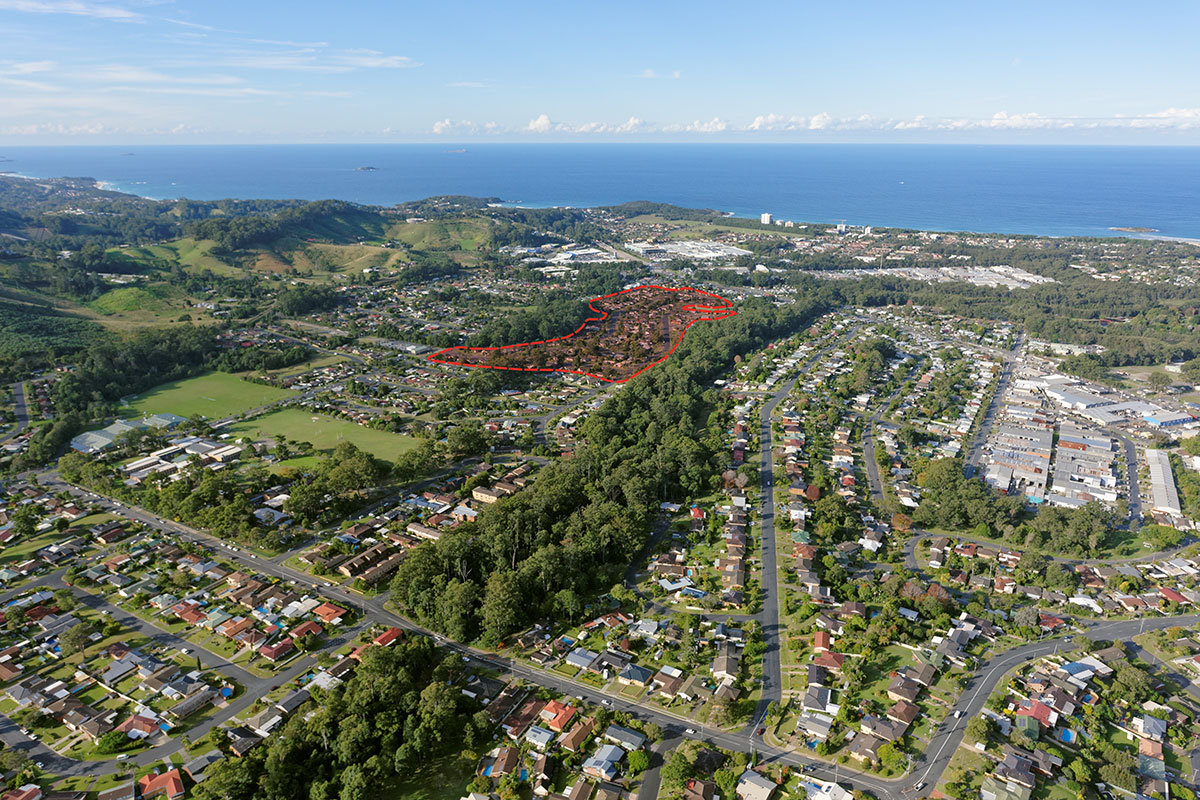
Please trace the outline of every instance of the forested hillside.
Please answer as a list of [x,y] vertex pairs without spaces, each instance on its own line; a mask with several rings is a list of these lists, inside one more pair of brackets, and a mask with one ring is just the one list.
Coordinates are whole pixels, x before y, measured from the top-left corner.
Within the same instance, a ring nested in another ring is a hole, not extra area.
[[719,458],[724,421],[715,412],[718,398],[710,382],[733,363],[734,357],[801,328],[829,307],[829,292],[818,289],[790,306],[777,307],[762,301],[744,303],[736,317],[694,329],[670,360],[633,380],[586,421],[575,459],[558,461],[545,468],[531,488],[483,512],[476,523],[463,525],[412,551],[393,580],[392,595],[397,605],[422,622],[455,638],[495,643],[543,615],[576,618],[589,598],[611,586],[648,539],[658,502],[706,492],[722,465]]

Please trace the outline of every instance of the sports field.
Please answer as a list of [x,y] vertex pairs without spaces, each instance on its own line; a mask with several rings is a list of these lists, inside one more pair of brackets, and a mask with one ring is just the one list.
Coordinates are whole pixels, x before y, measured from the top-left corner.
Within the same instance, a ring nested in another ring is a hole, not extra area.
[[382,459],[395,460],[400,454],[417,446],[418,440],[411,437],[368,428],[349,421],[296,408],[287,408],[237,423],[228,427],[224,431],[240,436],[263,438],[282,435],[293,441],[308,441],[320,450],[331,450],[341,441],[348,441]]
[[177,414],[191,419],[200,416],[213,420],[220,419],[293,396],[298,393],[291,390],[251,383],[231,374],[219,372],[212,372],[192,378],[160,385],[140,395],[125,398],[123,408],[133,416],[165,412]]

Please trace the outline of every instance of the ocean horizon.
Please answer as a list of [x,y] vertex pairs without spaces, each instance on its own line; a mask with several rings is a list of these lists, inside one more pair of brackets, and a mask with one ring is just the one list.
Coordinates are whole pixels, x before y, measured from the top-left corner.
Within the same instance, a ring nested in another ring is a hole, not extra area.
[[592,207],[647,200],[756,218],[765,211],[778,220],[955,231],[1061,236],[1129,236],[1113,228],[1146,228],[1163,237],[1200,240],[1200,147],[1162,146],[798,144],[476,143],[419,144],[40,146],[0,147],[0,171],[33,178],[90,177],[108,188],[156,199],[336,199],[383,207],[440,194],[498,198],[509,204],[536,207]]

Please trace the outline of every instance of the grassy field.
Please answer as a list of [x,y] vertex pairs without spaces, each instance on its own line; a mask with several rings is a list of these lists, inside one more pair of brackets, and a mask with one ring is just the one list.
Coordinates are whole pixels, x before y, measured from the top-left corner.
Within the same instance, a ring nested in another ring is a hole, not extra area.
[[265,404],[285,399],[296,394],[295,391],[251,383],[228,373],[212,372],[193,378],[160,385],[140,395],[124,399],[126,409],[134,416],[164,412],[168,412],[191,418],[203,416],[214,420],[237,414]]
[[420,765],[408,779],[397,782],[390,787],[380,788],[377,796],[386,800],[456,800],[464,795],[466,786],[473,776],[474,763],[464,763],[460,758],[449,756]]
[[90,307],[104,314],[114,314],[134,312],[168,312],[172,310],[186,307],[186,302],[181,292],[165,286],[153,286],[146,288],[133,286],[110,289],[90,303]]
[[446,250],[455,249],[473,251],[490,241],[490,221],[479,219],[468,219],[456,221],[436,221],[399,224],[391,228],[388,232],[391,237],[420,250]]
[[332,450],[341,440],[349,441],[383,459],[394,460],[402,453],[417,446],[418,441],[414,438],[368,428],[351,422],[324,415],[316,415],[304,410],[291,408],[277,411],[232,425],[226,430],[231,433],[259,438],[283,435],[295,441],[308,441],[320,450]]
[[198,270],[207,269],[217,274],[230,275],[242,275],[244,271],[225,263],[210,253],[216,242],[209,240],[197,240],[190,238],[182,238],[161,244],[115,250],[109,252],[117,252],[132,261],[148,265],[177,263]]

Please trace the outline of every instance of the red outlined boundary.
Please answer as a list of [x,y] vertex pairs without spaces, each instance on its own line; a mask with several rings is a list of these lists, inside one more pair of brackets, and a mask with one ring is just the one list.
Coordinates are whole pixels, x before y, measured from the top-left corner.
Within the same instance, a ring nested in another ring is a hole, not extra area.
[[[661,363],[671,356],[681,343],[688,330],[697,322],[718,320],[736,315],[729,300],[713,293],[689,287],[672,288],[655,285],[640,285],[589,300],[588,307],[601,316],[588,318],[571,334],[539,341],[500,346],[483,347],[455,346],[428,355],[427,360],[434,363],[461,366],[527,372],[556,372],[581,375],[612,383],[623,383]],[[701,317],[688,322],[671,348],[664,356],[625,378],[614,379],[581,370],[539,367],[517,367],[470,363],[443,359],[438,357],[456,350],[477,351],[495,351],[565,340],[579,333],[591,322],[600,322],[608,317],[608,313],[594,307],[593,303],[640,289],[656,289],[669,292],[689,291],[715,298],[726,305],[720,307],[716,306],[684,305],[682,310],[713,314],[721,312],[720,316]]]

